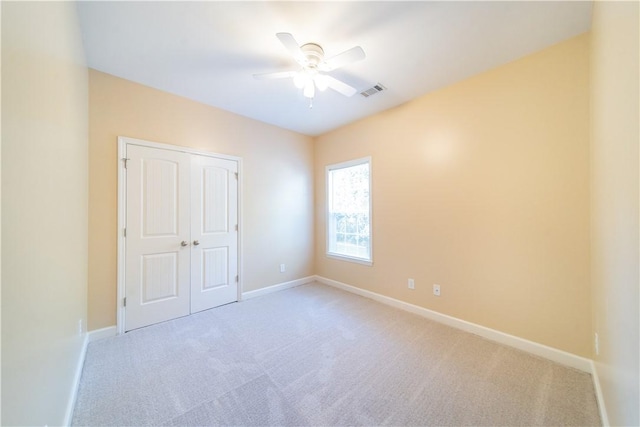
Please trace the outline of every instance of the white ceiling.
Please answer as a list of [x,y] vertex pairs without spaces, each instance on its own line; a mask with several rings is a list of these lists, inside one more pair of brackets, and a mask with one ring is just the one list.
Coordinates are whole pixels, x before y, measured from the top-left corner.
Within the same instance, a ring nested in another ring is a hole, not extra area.
[[[562,2],[533,1],[489,2],[278,2],[272,1],[250,2],[109,2],[78,2],[78,7],[88,64],[92,68],[261,121],[312,136],[321,134],[356,120],[404,103],[426,93],[524,56],[589,30],[591,17],[591,2],[572,1]],[[255,80],[252,74],[296,69],[296,63],[276,37],[276,32],[290,32],[300,43],[313,42],[322,45],[328,58],[359,44],[364,50],[367,58],[330,73],[362,91],[379,82],[388,89],[366,99],[358,93],[349,99],[331,90],[317,93],[312,110],[291,80]]]

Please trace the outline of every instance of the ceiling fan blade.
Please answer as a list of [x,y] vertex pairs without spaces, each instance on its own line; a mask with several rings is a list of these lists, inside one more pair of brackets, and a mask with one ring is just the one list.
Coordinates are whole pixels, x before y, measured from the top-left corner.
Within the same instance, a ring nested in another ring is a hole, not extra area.
[[328,87],[340,93],[345,96],[350,97],[357,93],[357,90],[351,86],[329,75],[325,75]]
[[300,64],[304,65],[306,58],[301,49],[298,43],[295,39],[292,34],[288,33],[277,33],[276,35],[280,41],[289,51],[293,56],[296,61]]
[[319,69],[323,71],[331,71],[351,63],[363,60],[366,56],[364,51],[359,45],[350,49],[328,59],[319,65]]
[[296,73],[295,71],[286,71],[282,72],[273,72],[267,73],[253,74],[254,78],[259,80],[274,79],[286,78],[290,77],[294,77]]

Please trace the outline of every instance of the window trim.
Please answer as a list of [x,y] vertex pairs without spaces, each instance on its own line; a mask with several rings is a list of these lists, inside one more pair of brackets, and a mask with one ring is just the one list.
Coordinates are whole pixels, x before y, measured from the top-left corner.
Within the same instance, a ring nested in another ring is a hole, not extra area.
[[[339,163],[331,164],[325,166],[325,218],[324,222],[325,228],[325,256],[328,258],[355,263],[371,266],[373,265],[373,228],[372,177],[372,163],[371,156],[368,156]],[[329,172],[368,163],[369,169],[369,258],[367,259],[336,253],[330,251],[329,219],[331,214],[330,209],[330,195]]]

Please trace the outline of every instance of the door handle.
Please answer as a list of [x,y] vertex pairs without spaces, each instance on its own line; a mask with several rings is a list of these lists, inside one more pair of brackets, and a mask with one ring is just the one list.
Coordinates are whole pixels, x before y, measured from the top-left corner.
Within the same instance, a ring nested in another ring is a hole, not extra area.
[[198,240],[194,240],[193,243],[194,246],[198,246],[200,244]]
[[182,241],[181,244],[182,247],[184,247],[188,246],[189,243],[186,241]]

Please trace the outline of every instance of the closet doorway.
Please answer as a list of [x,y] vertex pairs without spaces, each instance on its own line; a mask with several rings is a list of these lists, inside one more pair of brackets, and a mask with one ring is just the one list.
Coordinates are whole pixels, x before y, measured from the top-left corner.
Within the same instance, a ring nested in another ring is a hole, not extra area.
[[118,328],[119,333],[183,316],[238,300],[239,282],[238,270],[239,260],[239,158],[195,151],[181,147],[119,137],[119,189]]

